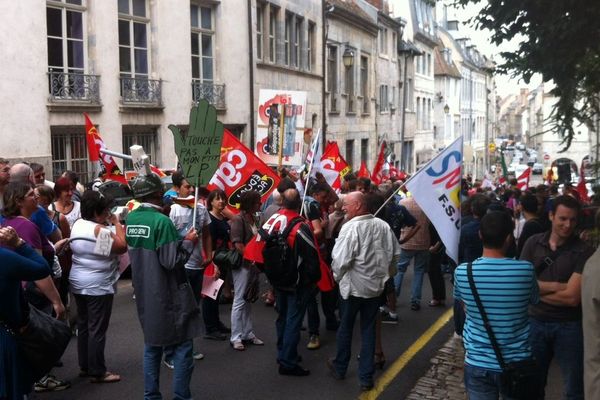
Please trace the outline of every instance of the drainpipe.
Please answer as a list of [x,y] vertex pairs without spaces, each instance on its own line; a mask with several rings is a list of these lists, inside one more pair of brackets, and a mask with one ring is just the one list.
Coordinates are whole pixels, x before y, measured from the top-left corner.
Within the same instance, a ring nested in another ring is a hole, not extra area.
[[248,14],[248,20],[249,50],[248,54],[249,68],[249,107],[250,113],[249,117],[250,125],[248,130],[250,135],[249,146],[250,149],[255,150],[255,129],[254,98],[254,62],[253,43],[252,4],[252,0],[247,0]]
[[326,146],[327,140],[326,138],[327,134],[327,116],[326,93],[326,60],[328,47],[327,46],[327,42],[328,30],[326,14],[327,12],[327,5],[326,0],[322,0],[322,56],[322,89],[321,93],[322,99],[322,146],[323,150]]

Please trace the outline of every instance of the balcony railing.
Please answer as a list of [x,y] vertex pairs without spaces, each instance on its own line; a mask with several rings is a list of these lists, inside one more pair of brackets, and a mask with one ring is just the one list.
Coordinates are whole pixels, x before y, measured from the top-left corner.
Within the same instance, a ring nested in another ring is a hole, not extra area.
[[161,93],[162,87],[162,80],[153,80],[145,78],[120,77],[121,87],[122,104],[135,104],[154,105],[158,106],[162,105]]
[[91,75],[79,73],[70,73],[55,71],[48,72],[49,80],[49,98],[50,102],[85,102],[93,104],[100,104],[100,95],[99,90],[100,76],[96,75]]
[[225,92],[225,84],[217,84],[205,82],[202,82],[198,80],[193,80],[192,82],[193,102],[196,103],[201,99],[205,99],[212,105],[217,109],[224,110],[226,109]]

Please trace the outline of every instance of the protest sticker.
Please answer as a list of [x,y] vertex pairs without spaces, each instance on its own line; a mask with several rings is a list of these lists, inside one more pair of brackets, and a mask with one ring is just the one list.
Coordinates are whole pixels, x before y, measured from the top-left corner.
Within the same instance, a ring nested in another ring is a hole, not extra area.
[[209,104],[207,100],[203,99],[197,105],[191,109],[189,121],[189,130],[185,136],[178,127],[174,125],[169,125],[169,129],[173,132],[175,144],[175,151],[179,159],[185,178],[191,183],[197,185],[203,185],[208,183],[215,172],[219,163],[221,155],[221,147],[224,129],[222,123],[216,119],[216,108]]

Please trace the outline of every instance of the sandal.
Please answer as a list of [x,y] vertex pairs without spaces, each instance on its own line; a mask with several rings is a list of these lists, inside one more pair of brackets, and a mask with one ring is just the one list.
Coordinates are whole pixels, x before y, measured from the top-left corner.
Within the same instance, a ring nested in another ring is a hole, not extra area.
[[95,377],[89,381],[92,383],[113,383],[121,381],[121,377],[117,374],[108,371],[103,374],[105,375]]
[[242,341],[241,340],[237,340],[235,341],[230,343],[233,349],[239,351],[244,351],[245,349],[245,347]]

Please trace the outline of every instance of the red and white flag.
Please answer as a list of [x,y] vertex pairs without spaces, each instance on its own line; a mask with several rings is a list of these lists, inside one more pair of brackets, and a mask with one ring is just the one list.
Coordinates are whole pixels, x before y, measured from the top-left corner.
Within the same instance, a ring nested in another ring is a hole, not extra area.
[[378,185],[378,184],[382,183],[384,176],[385,152],[386,145],[385,140],[381,145],[381,146],[377,161],[371,176],[371,180],[374,184]]
[[240,195],[243,193],[250,190],[256,190],[261,196],[261,201],[265,201],[271,193],[277,186],[280,180],[279,176],[252,151],[245,146],[229,131],[225,128],[222,142],[220,163],[209,183],[206,188],[211,191],[215,189],[222,189],[227,196],[227,204],[228,209],[235,213],[239,212]]
[[531,172],[531,168],[529,167],[518,177],[517,178],[517,188],[522,191],[528,189]]
[[357,174],[357,177],[361,178],[363,177],[370,178],[371,175],[366,165],[365,161],[361,161],[360,169],[359,170]]
[[350,172],[351,168],[342,156],[339,149],[337,142],[328,142],[328,143],[322,156],[320,166],[321,171],[330,186],[338,193],[341,191],[341,180],[346,174]]
[[127,180],[116,163],[112,156],[104,153],[100,154],[100,149],[107,149],[99,133],[89,117],[87,113],[83,113],[85,118],[86,130],[86,137],[89,159],[92,163],[98,166],[103,175],[106,180],[112,180],[127,184]]
[[580,199],[582,202],[587,203],[590,201],[588,194],[588,192],[586,186],[584,168],[584,162],[582,162],[580,169],[580,177],[578,185],[576,187],[577,192],[579,193]]

